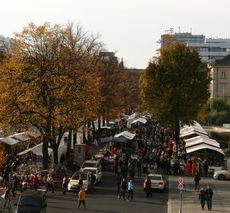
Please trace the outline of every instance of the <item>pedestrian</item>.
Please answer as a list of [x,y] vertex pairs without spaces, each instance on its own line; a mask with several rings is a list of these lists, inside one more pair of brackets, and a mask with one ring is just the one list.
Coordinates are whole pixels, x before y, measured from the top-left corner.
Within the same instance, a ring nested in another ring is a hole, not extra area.
[[140,158],[138,158],[137,163],[137,167],[138,177],[141,177],[141,173],[143,173],[141,171],[142,163]]
[[38,188],[38,179],[37,174],[36,174],[32,176],[32,184],[34,189],[37,190]]
[[151,187],[151,179],[150,181],[149,177],[147,177],[144,182],[144,190],[146,194],[146,197],[151,197],[152,196]]
[[201,209],[204,210],[206,198],[206,193],[204,189],[205,188],[201,188],[200,192],[199,193],[199,198],[201,206]]
[[204,163],[203,168],[205,177],[207,177],[208,173],[209,166],[208,165],[207,160],[205,160]]
[[207,204],[208,210],[212,210],[212,203],[213,191],[210,186],[207,186],[206,193]]
[[81,176],[79,176],[79,180],[78,185],[79,191],[82,186],[83,188],[83,181]]
[[85,191],[83,187],[81,187],[79,192],[78,195],[78,207],[79,209],[82,203],[84,207],[85,210],[86,208],[86,202],[85,204],[86,195]]
[[92,192],[93,191],[95,190],[95,185],[97,182],[95,174],[92,173],[90,176],[90,180]]
[[201,177],[199,172],[196,172],[196,174],[194,178],[195,185],[194,189],[195,187],[195,192],[196,190],[199,191],[199,184]]
[[69,180],[67,176],[68,175],[65,175],[62,181],[63,194],[65,195],[68,190],[68,184]]
[[117,177],[117,181],[116,179],[117,183],[117,195],[120,200],[121,194],[121,190],[120,192],[121,186],[122,178],[120,174],[118,172]]
[[193,161],[192,166],[192,176],[194,177],[196,173],[196,163],[197,162]]
[[47,187],[46,188],[46,194],[51,187],[52,193],[54,193],[54,186],[53,177],[49,174],[46,180]]
[[121,184],[121,191],[122,189],[121,193],[123,193],[121,195],[124,201],[126,198],[125,199],[126,195],[127,187],[127,182],[126,178],[123,178]]
[[134,192],[134,186],[131,178],[130,181],[128,183],[128,195],[127,199],[129,200],[130,197],[132,201],[133,200]]

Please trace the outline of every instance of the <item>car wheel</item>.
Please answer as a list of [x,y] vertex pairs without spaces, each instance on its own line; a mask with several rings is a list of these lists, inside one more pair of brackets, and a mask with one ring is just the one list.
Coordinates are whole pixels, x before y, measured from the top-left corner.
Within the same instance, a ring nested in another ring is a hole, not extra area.
[[221,173],[218,177],[219,180],[224,180],[225,178],[226,177],[222,174]]

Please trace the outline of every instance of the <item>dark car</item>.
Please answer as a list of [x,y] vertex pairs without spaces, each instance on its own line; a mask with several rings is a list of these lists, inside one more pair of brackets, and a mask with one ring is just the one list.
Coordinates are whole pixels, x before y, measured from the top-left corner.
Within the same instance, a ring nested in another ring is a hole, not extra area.
[[39,193],[34,193],[32,194],[22,194],[19,198],[17,205],[16,213],[46,213],[46,206],[47,208],[46,198],[45,194]]

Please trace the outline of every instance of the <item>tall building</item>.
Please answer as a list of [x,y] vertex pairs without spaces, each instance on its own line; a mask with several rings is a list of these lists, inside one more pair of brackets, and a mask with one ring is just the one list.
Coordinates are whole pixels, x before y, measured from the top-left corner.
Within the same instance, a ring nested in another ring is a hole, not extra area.
[[161,47],[164,47],[167,42],[180,41],[184,42],[188,45],[186,46],[193,48],[197,50],[203,62],[211,63],[211,64],[217,60],[221,60],[222,59],[226,56],[230,54],[230,39],[216,38],[207,38],[203,35],[195,35],[191,33],[188,32],[184,33],[173,33],[172,32],[161,35]]
[[230,102],[230,55],[229,55],[224,58],[224,59],[216,61],[211,70],[211,75],[212,79],[210,87],[211,91],[211,97],[219,98],[223,98]]
[[0,35],[0,51],[4,51],[6,47],[7,48],[9,45],[9,38],[7,38],[2,35]]

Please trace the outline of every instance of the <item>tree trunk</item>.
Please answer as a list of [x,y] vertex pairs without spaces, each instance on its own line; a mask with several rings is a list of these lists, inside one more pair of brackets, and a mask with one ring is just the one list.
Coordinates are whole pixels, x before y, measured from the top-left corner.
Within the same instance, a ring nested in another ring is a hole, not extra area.
[[73,136],[73,142],[74,148],[77,143],[77,133],[78,132],[74,131]]
[[105,126],[105,118],[106,120],[105,115],[105,110],[103,110],[102,117],[102,125]]
[[49,158],[48,153],[48,141],[46,138],[43,143],[42,149],[43,157],[43,169],[48,169],[48,156]]
[[178,156],[178,149],[180,141],[180,137],[179,139],[180,135],[180,124],[178,119],[175,123],[175,136],[176,150],[176,156]]
[[56,144],[52,146],[53,153],[54,163],[56,165],[58,165],[59,161],[58,156],[58,147]]
[[69,130],[68,139],[67,149],[66,158],[68,159],[70,155],[71,148],[72,142],[72,130]]
[[98,123],[98,130],[102,129],[101,128],[101,116],[99,114]]

